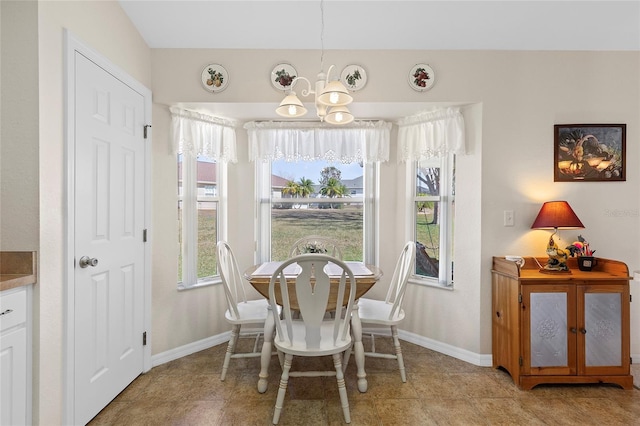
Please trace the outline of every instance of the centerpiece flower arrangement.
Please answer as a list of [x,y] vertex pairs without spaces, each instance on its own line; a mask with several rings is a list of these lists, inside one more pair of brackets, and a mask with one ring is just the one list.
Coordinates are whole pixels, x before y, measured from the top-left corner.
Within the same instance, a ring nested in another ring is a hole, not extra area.
[[326,253],[329,251],[323,245],[317,242],[310,242],[305,244],[302,248],[302,252],[305,253],[319,253],[321,254]]
[[579,234],[578,240],[574,242],[570,245],[566,247],[572,257],[576,256],[578,257],[589,256],[587,257],[594,256],[592,255],[596,252],[589,247],[589,243]]

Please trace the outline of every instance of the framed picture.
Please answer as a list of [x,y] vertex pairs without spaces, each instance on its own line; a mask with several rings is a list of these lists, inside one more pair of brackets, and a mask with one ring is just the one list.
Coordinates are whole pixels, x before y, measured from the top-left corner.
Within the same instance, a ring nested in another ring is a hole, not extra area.
[[581,181],[626,181],[626,124],[563,124],[554,126],[554,181],[558,182]]

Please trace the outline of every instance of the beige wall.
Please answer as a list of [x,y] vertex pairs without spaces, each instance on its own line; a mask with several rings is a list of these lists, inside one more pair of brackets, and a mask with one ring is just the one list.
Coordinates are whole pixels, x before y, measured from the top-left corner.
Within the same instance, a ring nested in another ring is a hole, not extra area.
[[1,78],[0,85],[2,93],[0,104],[1,115],[0,120],[0,162],[0,250],[33,251],[38,249],[38,231],[39,227],[38,196],[38,92],[37,77],[38,57],[37,2],[2,1],[0,5],[1,13]]
[[[640,98],[638,79],[640,55],[634,52],[401,51],[325,51],[324,64],[337,64],[338,70],[350,63],[363,64],[370,78],[365,88],[356,94],[356,102],[415,102],[416,112],[430,103],[447,102],[468,103],[465,113],[469,127],[468,155],[459,159],[457,168],[456,281],[454,291],[418,286],[410,287],[409,317],[402,328],[429,342],[464,353],[484,363],[491,351],[490,256],[508,254],[543,255],[549,233],[529,228],[543,200],[568,199],[587,228],[579,232],[563,231],[561,244],[570,244],[580,232],[598,249],[598,255],[626,261],[631,269],[640,268],[638,242],[639,232],[638,147],[632,141],[638,137]],[[267,81],[273,65],[283,61],[293,63],[301,76],[314,76],[318,71],[318,51],[169,49],[153,49],[152,57],[154,101],[161,112],[175,102],[268,103],[275,105],[282,97]],[[627,123],[627,182],[579,183],[553,183],[553,125],[561,123]],[[230,166],[230,189],[232,209],[229,241],[241,250],[239,262],[242,269],[253,263],[253,169],[246,156],[246,137],[243,130],[238,130],[239,164]],[[381,227],[380,267],[389,272],[405,238],[402,234],[405,212],[396,207],[401,204],[405,176],[392,151],[391,161],[381,167],[381,223],[394,225]],[[212,95],[201,88],[198,72],[211,61],[222,64],[230,74],[227,90]],[[417,93],[408,86],[405,75],[416,62],[428,62],[437,72],[437,82],[429,92]],[[204,331],[176,329],[161,346],[154,346],[154,353],[187,343],[190,339],[208,334]],[[167,301],[174,290],[175,264],[162,264],[163,274],[154,278],[154,293],[159,286]],[[175,223],[174,211],[164,211],[154,217],[154,227],[163,229]],[[171,205],[174,195],[158,187],[154,192],[155,203]],[[170,308],[160,312],[155,308],[153,325],[169,323]],[[515,227],[502,227],[503,210],[515,210]],[[640,354],[640,341],[635,337],[631,353]],[[211,298],[220,297],[217,289],[204,290]],[[225,327],[218,323],[210,325],[212,333]],[[613,210],[627,212],[624,217],[610,215]],[[164,130],[158,124],[153,128],[156,136]],[[385,286],[376,286],[374,293],[382,294]],[[638,328],[638,313],[634,314],[634,328]],[[173,237],[170,247],[178,247]],[[168,173],[175,175],[174,165]]]
[[[548,233],[528,229],[542,201],[559,198],[568,199],[588,229],[581,231],[602,256],[623,260],[633,269],[640,269],[639,221],[638,130],[640,122],[639,53],[605,52],[325,51],[325,63],[335,63],[339,68],[352,62],[364,65],[370,78],[366,88],[357,95],[358,102],[415,102],[418,109],[430,102],[457,102],[473,104],[465,112],[470,128],[470,154],[458,162],[458,221],[456,247],[457,278],[454,291],[415,286],[410,289],[409,317],[404,327],[410,333],[479,357],[490,353],[490,256],[515,253],[542,255]],[[177,102],[279,102],[280,96],[267,81],[272,65],[285,60],[295,64],[302,75],[313,76],[318,72],[318,51],[149,50],[115,1],[97,2],[38,2],[38,94],[30,93],[27,111],[39,110],[38,161],[27,162],[26,168],[39,171],[39,217],[17,220],[16,227],[39,222],[39,235],[29,237],[40,249],[40,276],[36,294],[35,381],[35,423],[61,424],[63,409],[64,278],[63,274],[64,222],[63,57],[62,30],[67,27],[77,36],[154,92],[153,199],[153,354],[157,354],[227,330],[222,318],[222,295],[218,286],[178,293],[176,287],[175,192],[175,160],[169,149],[167,105]],[[627,181],[619,183],[553,183],[552,129],[554,123],[627,123]],[[230,210],[229,239],[241,258],[241,269],[253,263],[253,165],[247,161],[246,134],[238,132],[240,163],[230,166]],[[382,166],[381,229],[381,267],[389,272],[405,237],[390,224],[403,224],[404,212],[395,210],[405,174],[397,166],[394,153],[390,162]],[[223,64],[231,75],[229,87],[215,96],[201,89],[198,75],[203,66],[214,61]],[[406,83],[407,70],[417,62],[427,62],[439,73],[436,85],[426,93],[413,92]],[[640,354],[638,306],[632,305],[632,354]],[[502,227],[502,211],[515,210],[516,226]],[[34,13],[21,18],[28,29],[34,26]],[[566,232],[561,235],[569,243],[577,232]],[[6,16],[2,7],[3,36]]]

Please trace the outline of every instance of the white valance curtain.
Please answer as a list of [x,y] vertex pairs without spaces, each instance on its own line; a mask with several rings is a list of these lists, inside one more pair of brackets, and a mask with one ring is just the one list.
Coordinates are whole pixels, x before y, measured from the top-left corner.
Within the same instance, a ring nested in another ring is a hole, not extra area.
[[244,126],[248,133],[250,160],[272,161],[276,160],[295,161],[306,161],[323,160],[347,163],[364,161],[369,162],[381,162],[388,161],[389,153],[391,123],[379,121],[375,122],[358,122],[342,127],[335,127],[317,123],[267,122],[248,122]]
[[458,155],[465,153],[465,131],[464,120],[459,108],[454,107],[418,114],[398,121],[398,161],[414,161],[434,157],[444,156],[452,153]]
[[188,153],[194,156],[203,155],[220,162],[230,163],[237,163],[236,143],[235,122],[171,106],[170,111],[172,115],[172,132],[173,148],[176,153]]

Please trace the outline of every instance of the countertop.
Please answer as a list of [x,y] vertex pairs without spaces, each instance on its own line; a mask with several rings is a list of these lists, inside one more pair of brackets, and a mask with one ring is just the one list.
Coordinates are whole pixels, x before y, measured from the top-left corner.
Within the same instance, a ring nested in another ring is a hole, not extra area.
[[37,283],[37,271],[36,267],[37,259],[37,252],[2,251],[0,254],[0,291],[3,291],[22,286],[33,284]]

